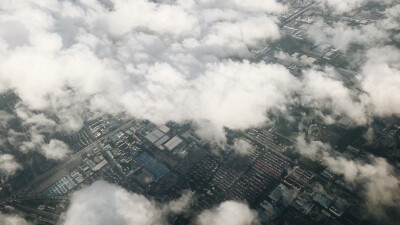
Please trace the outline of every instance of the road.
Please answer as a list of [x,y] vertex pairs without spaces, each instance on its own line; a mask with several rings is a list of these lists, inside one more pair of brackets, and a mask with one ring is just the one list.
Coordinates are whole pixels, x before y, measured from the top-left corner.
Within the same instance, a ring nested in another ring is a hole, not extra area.
[[290,22],[298,17],[313,6],[316,3],[314,2],[305,7],[303,9],[289,17],[284,21],[280,24],[280,27],[283,27]]
[[41,216],[38,217],[36,214],[32,213],[28,213],[20,209],[16,208],[15,209],[15,210],[27,217],[30,217],[34,219],[35,220],[42,221],[40,222],[45,222],[47,224],[57,224],[57,221],[51,220],[47,218],[45,218]]
[[47,185],[47,180],[57,180],[61,178],[67,174],[71,168],[68,167],[74,167],[77,162],[82,159],[81,156],[85,154],[91,150],[97,145],[108,138],[114,135],[120,131],[129,128],[132,124],[133,120],[130,120],[125,123],[119,127],[112,131],[106,134],[71,156],[68,160],[56,166],[44,173],[37,177],[32,181],[25,187],[21,189],[17,192],[17,195],[23,195],[27,194],[30,196],[38,194],[43,190],[55,182],[51,182],[47,187],[43,187],[43,183]]
[[[289,17],[285,20],[279,25],[281,28],[298,17],[312,7],[315,3],[315,2],[312,3],[302,9],[298,12]],[[258,60],[261,60],[262,58],[268,50],[270,50],[271,49],[267,47],[263,48],[260,52],[256,53],[255,57],[257,61]]]
[[69,197],[65,196],[16,196],[14,197],[8,196],[4,197],[0,197],[0,204],[7,202],[11,202],[30,201],[39,201],[54,202],[69,201]]

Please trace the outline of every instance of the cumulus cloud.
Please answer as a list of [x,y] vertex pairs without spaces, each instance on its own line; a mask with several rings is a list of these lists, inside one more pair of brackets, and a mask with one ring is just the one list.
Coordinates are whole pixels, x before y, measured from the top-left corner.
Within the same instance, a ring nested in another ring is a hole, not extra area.
[[234,142],[233,148],[237,153],[242,155],[246,155],[250,153],[250,151],[253,147],[249,142],[243,139],[236,139]]
[[378,21],[379,25],[388,30],[394,30],[399,29],[400,19],[399,21],[400,13],[400,4],[394,4],[394,5],[386,9],[384,13],[385,17],[384,19]]
[[359,77],[360,82],[363,89],[366,93],[362,98],[369,110],[373,115],[382,116],[400,115],[400,109],[393,103],[400,101],[400,67],[398,63],[400,60],[400,52],[396,47],[386,46],[381,48],[376,48],[370,49],[367,53],[367,60]]
[[371,144],[375,138],[375,136],[374,131],[372,127],[369,127],[365,133],[364,132],[363,137],[367,142],[367,143]]
[[50,159],[59,160],[64,159],[71,151],[68,145],[62,141],[55,139],[50,139],[47,143],[44,133],[48,134],[54,131],[55,121],[48,119],[41,114],[34,116],[30,118],[35,121],[28,128],[24,133],[13,130],[9,130],[7,134],[7,138],[8,142],[22,152],[25,153],[32,151],[37,151],[42,154],[46,157]]
[[285,63],[293,63],[298,64],[304,66],[312,66],[314,62],[317,59],[310,57],[306,56],[308,55],[303,55],[299,56],[289,55],[288,53],[281,51],[279,51],[275,53],[274,56],[275,57]]
[[[317,21],[310,25],[307,31],[309,38],[317,44],[328,43],[343,51],[347,51],[347,50],[351,44],[357,44],[362,45],[368,49],[374,47],[393,41],[399,40],[396,34],[400,24],[399,15],[400,17],[400,4],[389,0],[387,1],[379,1],[382,3],[387,3],[387,7],[384,11],[380,12],[381,18],[377,20],[369,20],[367,24],[360,24],[356,26],[349,25],[349,23],[345,21],[341,21],[330,23],[326,23],[323,18],[319,18]],[[335,3],[337,2],[332,0],[332,5],[339,7],[342,3],[347,5],[347,1],[337,1],[341,3]],[[357,4],[358,1],[351,0],[351,4]],[[360,2],[366,2],[368,1],[360,0]],[[349,10],[352,10],[350,6]]]
[[[287,112],[287,106],[298,100],[302,105],[312,108],[324,116],[326,122],[332,122],[338,115],[346,115],[359,125],[365,124],[374,116],[399,115],[399,111],[393,102],[397,102],[398,84],[398,70],[396,49],[388,47],[369,51],[368,60],[360,73],[359,80],[363,94],[356,93],[344,85],[331,68],[305,70],[302,76],[296,78],[283,66],[252,61],[251,49],[280,38],[278,16],[285,11],[286,7],[274,0],[262,1],[217,0],[183,1],[112,0],[108,1],[82,0],[74,1],[0,1],[0,31],[13,26],[12,32],[0,32],[0,90],[13,89],[22,101],[16,106],[16,114],[28,128],[25,134],[9,131],[9,140],[24,152],[36,149],[47,157],[53,159],[63,159],[69,151],[66,145],[58,140],[45,141],[45,133],[56,131],[78,131],[91,113],[114,113],[125,111],[131,116],[161,124],[171,120],[178,122],[194,121],[199,135],[210,140],[225,141],[224,127],[242,129],[261,125],[270,121],[268,115],[278,112]],[[377,33],[372,26],[360,29],[350,28],[340,22],[323,28],[322,36],[318,36],[313,30],[321,30],[322,22],[317,23],[310,33],[317,43],[330,39],[335,46],[345,48],[352,42],[369,43],[371,38],[377,42],[387,38],[386,30],[395,28],[397,8],[393,7],[385,11],[386,21],[379,26],[385,28]],[[311,66],[310,59],[291,59],[286,55],[278,53],[278,57]],[[365,1],[342,2],[341,10],[361,5]],[[375,60],[382,52],[391,50],[393,59],[386,57]],[[321,111],[332,111],[328,116]],[[337,5],[330,1],[325,4]],[[293,95],[301,97],[296,100]]]
[[163,205],[148,199],[145,196],[129,192],[122,188],[103,181],[98,181],[89,186],[73,193],[70,206],[66,213],[60,218],[63,225],[77,224],[98,225],[114,224],[117,225],[146,225],[167,224],[166,217],[170,212],[176,213],[180,213],[186,210],[189,206],[192,200],[193,193],[189,192],[185,192],[181,198]]
[[[72,194],[71,203],[67,211],[61,217],[60,223],[64,225],[75,224],[100,225],[112,224],[119,225],[149,225],[168,224],[167,217],[170,213],[183,213],[188,211],[194,198],[194,193],[189,191],[184,191],[181,197],[175,200],[164,203],[160,203],[149,199],[142,195],[131,193],[120,187],[103,181],[97,181],[89,186],[77,191]],[[225,201],[215,208],[203,211],[197,218],[198,225],[218,225],[222,224],[239,225],[253,225],[258,224],[257,213],[249,208],[245,203],[230,201]]]
[[285,11],[286,7],[274,0],[257,0],[251,1],[231,0],[200,0],[201,4],[209,5],[213,5],[218,4],[224,8],[232,8],[241,10],[245,10],[251,12],[256,12],[277,13],[281,13]]
[[377,2],[383,4],[387,4],[393,2],[393,0],[317,0],[317,1],[321,6],[326,7],[332,10],[336,13],[343,13],[348,12],[354,9],[364,5],[369,2]]
[[169,202],[169,203],[163,206],[163,208],[165,211],[169,211],[175,213],[182,213],[188,211],[190,208],[190,206],[195,199],[194,198],[194,193],[186,190],[186,191],[183,192],[180,198]]
[[[278,16],[287,8],[276,0],[175,0],[118,0],[100,1],[94,0],[52,1],[17,0],[0,2],[0,91],[13,90],[21,99],[15,110],[23,125],[27,127],[27,133],[19,133],[10,129],[8,140],[24,152],[36,149],[47,157],[53,159],[63,159],[69,152],[67,145],[59,140],[45,140],[45,133],[56,131],[78,131],[91,113],[114,113],[125,111],[131,116],[161,124],[171,120],[178,122],[193,121],[202,137],[213,140],[225,140],[224,128],[241,129],[260,125],[270,120],[268,114],[287,111],[287,105],[299,100],[302,105],[320,111],[333,111],[328,115],[323,115],[327,122],[332,122],[334,116],[346,115],[358,124],[365,124],[374,116],[400,115],[400,110],[394,103],[400,100],[399,60],[400,56],[396,47],[373,48],[368,51],[366,62],[359,73],[358,80],[362,94],[346,87],[331,68],[312,68],[304,71],[300,77],[295,77],[283,66],[253,61],[251,50],[281,37]],[[182,212],[190,202],[191,196],[162,205],[104,182],[98,182],[73,194],[72,204],[65,216],[64,224],[156,224],[164,220],[163,215],[167,212]],[[330,146],[321,143],[298,140],[298,147],[305,155],[316,156],[337,173],[346,174],[340,169],[347,167],[352,171],[346,178],[349,182],[366,184],[366,194],[374,192],[380,197],[371,200],[372,205],[392,204],[388,196],[380,196],[397,186],[394,171],[386,162],[376,157],[370,164],[354,162],[323,152],[329,152]],[[352,42],[371,46],[384,43],[392,36],[386,31],[398,29],[398,5],[385,10],[385,20],[359,28],[353,28],[339,22],[328,26],[319,21],[308,30],[311,37],[317,43],[328,42],[345,50]],[[257,224],[256,214],[244,204],[228,201],[213,209],[203,212],[198,219],[200,224],[219,224],[223,221],[230,221],[234,224]],[[342,13],[364,5],[368,0],[317,0],[322,4]],[[0,167],[12,173],[20,168],[10,155],[0,155]],[[297,59],[278,52],[278,58],[309,66],[314,62],[309,59]],[[233,147],[244,154],[248,148],[246,143],[239,141]],[[385,184],[375,184],[368,178],[375,174]],[[10,115],[0,112],[0,118],[10,119]],[[100,192],[104,198],[97,198]]]
[[312,141],[308,142],[304,134],[300,134],[296,139],[296,148],[301,154],[313,159],[321,160],[321,159],[325,154],[329,154],[332,147],[328,144],[324,143],[320,141]]
[[7,174],[12,175],[17,171],[23,167],[16,161],[15,162],[14,156],[13,156],[9,154],[0,154],[0,170],[2,170],[6,172]]
[[68,153],[72,152],[71,151],[68,146],[64,142],[57,140],[52,139],[48,144],[45,144],[41,146],[41,150],[43,151],[45,157],[51,159],[60,160],[66,157]]
[[3,110],[0,110],[0,128],[2,129],[6,129],[9,121],[15,118],[15,116]]
[[355,185],[361,185],[365,192],[367,199],[367,205],[370,211],[377,215],[381,216],[384,215],[384,210],[386,206],[394,207],[398,207],[398,203],[400,200],[400,181],[394,168],[383,158],[378,158],[372,157],[372,163],[367,163],[350,160],[343,157],[327,157],[325,160],[327,165],[333,172],[344,175],[345,180],[349,183]]
[[0,224],[5,225],[28,225],[32,224],[28,222],[23,218],[18,215],[8,214],[6,214],[0,213]]
[[348,159],[332,150],[331,145],[317,141],[307,142],[304,135],[299,135],[297,139],[296,146],[300,153],[310,158],[316,159],[325,165],[335,173],[342,175],[347,183],[354,188],[360,187],[365,198],[367,208],[374,215],[383,218],[387,216],[385,211],[386,207],[391,207],[398,208],[398,202],[400,199],[400,179],[398,176],[398,171],[383,158],[371,156],[369,156],[369,162]]
[[[304,91],[306,98],[301,99],[302,103],[316,101],[310,105],[318,110],[323,109],[341,113],[349,117],[359,125],[365,124],[373,118],[377,116],[382,117],[394,115],[399,115],[398,108],[393,102],[398,101],[397,90],[400,71],[396,62],[400,61],[398,48],[393,46],[389,46],[389,43],[396,43],[397,36],[395,35],[400,24],[399,15],[399,4],[392,1],[375,1],[388,6],[382,13],[382,18],[371,22],[366,25],[352,26],[344,22],[334,22],[329,24],[325,23],[322,19],[311,25],[308,29],[309,38],[313,40],[316,44],[328,43],[343,51],[347,51],[351,44],[358,44],[363,46],[364,51],[360,52],[361,54],[356,57],[361,57],[362,64],[360,69],[355,71],[358,75],[354,86],[350,87],[345,87],[339,79],[330,71],[317,72],[321,75],[317,77],[314,69],[305,72],[305,80],[304,85],[309,88]],[[334,1],[322,1],[328,4],[336,5],[338,7],[343,3],[350,10],[359,5],[362,5],[369,1],[352,1],[349,3],[346,1],[340,1],[341,3]],[[321,92],[315,89],[317,82],[312,82],[317,78],[321,87],[326,87],[325,91],[332,89],[335,93],[328,97],[329,93],[324,94],[321,88]],[[326,98],[333,99],[325,102],[321,105],[321,100]],[[333,119],[323,115],[327,121],[334,121]],[[314,94],[309,93],[314,91]]]
[[130,193],[123,189],[105,182],[98,181],[86,188],[76,192],[72,196],[71,205],[67,211],[65,217],[64,225],[75,224],[88,224],[92,225],[111,224],[131,224],[146,225],[155,224],[161,220],[161,216],[156,205],[145,197],[140,195]]
[[323,6],[329,7],[329,8],[334,10],[338,13],[342,13],[350,11],[357,7],[358,7],[368,1],[366,0],[319,0],[316,2],[318,2]]
[[75,131],[81,127],[88,112],[114,113],[125,110],[132,116],[162,123],[171,120],[179,122],[193,119],[196,123],[210,122],[220,132],[222,126],[242,128],[256,125],[267,120],[265,114],[272,108],[283,107],[284,100],[293,82],[291,75],[284,67],[228,60],[234,57],[251,58],[250,49],[270,40],[275,40],[280,37],[277,16],[287,8],[274,0],[245,2],[235,0],[215,1],[211,0],[197,1],[181,1],[113,0],[106,4],[88,0],[51,2],[24,1],[0,2],[2,27],[16,26],[14,33],[0,33],[1,60],[0,67],[0,85],[3,90],[13,89],[21,99],[20,106],[32,111],[55,115],[64,130]]
[[[0,7],[4,13],[0,14],[1,27],[15,26],[15,33],[0,33],[0,86],[2,90],[13,89],[22,100],[17,106],[17,114],[29,128],[29,139],[19,147],[24,151],[43,145],[44,132],[57,131],[78,131],[91,113],[114,113],[125,111],[131,116],[161,124],[171,120],[178,122],[194,121],[202,137],[220,141],[224,140],[223,128],[242,129],[260,125],[269,121],[268,114],[280,111],[285,112],[288,104],[292,103],[292,95],[297,92],[306,99],[301,102],[312,107],[328,107],[348,116],[360,124],[367,120],[354,94],[331,76],[332,72],[325,71],[325,75],[313,70],[305,71],[304,80],[297,79],[283,66],[251,62],[252,56],[250,49],[279,38],[280,34],[277,16],[286,10],[285,6],[273,0],[263,1],[251,1],[223,0],[182,1],[112,0],[106,4],[99,1],[63,1],[51,2],[23,1],[1,2]],[[347,46],[350,39],[364,41],[372,33],[381,39],[377,33],[353,30],[341,24],[326,28],[325,36],[311,35],[318,40],[332,37],[336,45]],[[296,59],[301,64],[310,65],[313,61]],[[387,15],[396,16],[395,10],[388,10]],[[340,28],[344,32],[332,32]],[[249,59],[239,61],[234,58]],[[319,87],[315,79],[321,82]],[[330,87],[334,92],[327,92]]]
[[246,204],[238,202],[232,201],[227,201],[222,203],[214,209],[204,211],[198,216],[197,220],[199,225],[222,225],[226,224],[235,225],[252,225],[259,224],[257,213],[249,208]]
[[[356,75],[355,84],[351,86],[345,85],[343,79],[334,68],[328,67],[320,67],[314,66],[309,69],[305,69],[298,81],[300,84],[294,91],[299,97],[299,101],[302,105],[313,109],[316,115],[321,116],[327,124],[335,122],[337,118],[344,115],[350,118],[357,125],[366,125],[376,117],[399,116],[400,112],[399,107],[392,103],[400,101],[400,92],[400,68],[397,62],[400,61],[400,52],[395,46],[384,46],[382,47],[372,47],[366,51],[364,58],[364,63]],[[280,54],[282,58],[288,56]]]
[[[303,105],[306,105],[319,111],[321,115],[325,116],[325,121],[329,123],[333,122],[335,118],[331,118],[332,115],[346,115],[359,125],[365,124],[368,119],[365,112],[364,106],[357,98],[357,94],[344,85],[342,81],[338,79],[337,73],[331,68],[326,68],[323,70],[311,69],[303,72],[303,89],[301,92],[301,100]],[[331,114],[326,116],[320,111],[327,110],[331,111]]]
[[318,20],[310,26],[307,31],[308,37],[312,40],[317,44],[328,43],[343,51],[347,51],[350,45],[355,43],[363,45],[369,47],[384,43],[389,40],[390,36],[389,32],[378,24],[370,24],[359,27],[350,26],[346,23],[342,22],[336,22],[329,25],[323,22],[323,20]]

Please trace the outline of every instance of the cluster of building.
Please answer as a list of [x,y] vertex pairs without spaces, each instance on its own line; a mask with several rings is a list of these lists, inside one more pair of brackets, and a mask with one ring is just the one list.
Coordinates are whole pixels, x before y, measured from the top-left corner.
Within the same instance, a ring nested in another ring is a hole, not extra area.
[[101,148],[97,147],[85,154],[81,164],[76,167],[70,172],[56,181],[44,190],[40,192],[40,195],[50,196],[59,195],[63,195],[74,189],[78,185],[85,181],[85,183],[89,183],[95,179],[92,175],[99,174],[102,169],[108,164],[108,162],[101,153]]
[[247,135],[250,139],[255,141],[261,144],[265,147],[274,151],[283,153],[283,152],[287,150],[288,146],[282,143],[278,143],[278,137],[270,131],[269,130],[261,129],[250,129],[247,133]]
[[[119,126],[124,128],[106,132],[97,137],[107,137],[101,141],[91,144],[67,170],[65,174],[40,191],[41,196],[65,195],[77,189],[82,184],[89,184],[100,178],[123,186],[129,190],[149,196],[154,197],[158,200],[165,201],[176,198],[184,190],[193,190],[196,194],[196,200],[191,207],[194,211],[210,208],[222,201],[232,199],[247,202],[252,207],[257,209],[264,223],[269,223],[292,216],[300,217],[312,224],[339,221],[347,216],[346,212],[354,205],[352,199],[347,195],[332,195],[315,187],[317,182],[323,181],[329,187],[333,186],[351,194],[351,189],[347,187],[342,176],[337,175],[328,169],[316,172],[285,156],[285,152],[292,147],[280,140],[280,135],[273,129],[250,129],[239,137],[251,146],[244,155],[237,154],[232,146],[226,146],[217,151],[196,135],[190,126],[171,123],[159,126],[146,121],[131,121]],[[361,151],[357,148],[349,145],[343,154],[350,158],[359,157]],[[320,127],[316,124],[306,128],[310,130],[308,136],[313,137],[317,140],[321,137]],[[95,123],[94,130],[100,127],[100,123]]]

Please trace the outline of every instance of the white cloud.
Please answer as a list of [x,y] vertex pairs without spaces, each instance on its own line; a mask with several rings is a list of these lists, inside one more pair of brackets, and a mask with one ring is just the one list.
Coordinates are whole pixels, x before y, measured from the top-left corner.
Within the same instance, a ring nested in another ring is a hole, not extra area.
[[367,47],[375,46],[381,44],[385,43],[390,37],[390,33],[379,24],[381,23],[373,23],[356,27],[347,25],[345,22],[336,22],[330,25],[323,22],[323,20],[318,20],[309,27],[307,31],[308,36],[312,40],[317,44],[328,43],[343,51],[347,51],[350,45],[355,43],[363,45]]
[[398,29],[400,22],[398,19],[400,16],[400,4],[396,4],[386,9],[385,12],[385,17],[383,20],[379,20],[378,22],[380,26],[381,26],[385,29],[389,30],[393,30]]
[[0,170],[2,170],[6,172],[7,174],[12,175],[17,171],[23,167],[19,164],[19,163],[15,161],[14,156],[13,156],[9,154],[0,154]]
[[240,202],[230,201],[225,201],[215,208],[210,210],[206,210],[199,215],[197,219],[199,225],[223,225],[227,224],[232,225],[254,225],[260,223],[258,222],[257,213],[253,210],[252,210],[245,204]]
[[253,147],[249,142],[244,139],[236,139],[234,142],[233,148],[235,151],[237,153],[241,155],[246,155],[250,153],[250,151]]
[[2,129],[6,129],[9,121],[15,118],[15,116],[3,110],[0,110],[0,128]]
[[336,13],[341,14],[339,13],[344,13],[352,11],[352,10],[362,6],[369,2],[375,2],[383,4],[388,4],[394,1],[392,0],[317,0],[317,1],[321,6],[326,7],[332,10]]
[[382,48],[374,48],[369,50],[367,54],[367,60],[360,74],[359,79],[362,87],[366,94],[361,96],[372,115],[383,116],[400,115],[400,108],[394,103],[400,101],[400,68],[398,64],[400,60],[400,53],[398,49],[394,47],[387,46]]
[[[233,0],[234,5],[238,8],[241,9],[245,9],[254,12],[259,12],[280,13],[285,11],[286,10],[286,6],[284,6],[274,0],[257,0],[249,1]],[[231,4],[229,1],[225,1],[228,2]]]
[[345,180],[349,183],[355,185],[361,185],[365,192],[365,194],[369,211],[378,216],[385,216],[385,207],[389,206],[392,207],[398,207],[398,201],[400,201],[400,181],[394,168],[383,158],[372,158],[372,163],[367,163],[350,160],[343,157],[326,157],[325,161],[327,165],[333,172],[344,175]]
[[[349,23],[343,20],[338,22],[328,23],[324,23],[324,18],[320,18],[310,25],[307,31],[309,38],[317,44],[325,43],[329,43],[343,51],[347,51],[349,46],[354,43],[362,45],[368,49],[378,46],[384,45],[385,43],[398,41],[395,34],[396,34],[395,30],[399,28],[400,22],[398,19],[400,15],[400,4],[390,0],[374,0],[387,5],[385,11],[381,12],[381,18],[374,20],[367,20],[369,24],[355,26],[349,25]],[[349,3],[358,5],[358,2],[363,4],[369,1],[367,0],[355,0],[346,1],[338,0],[340,1],[332,0],[320,0],[323,2],[331,2],[333,6],[339,7],[343,4],[348,5]],[[354,8],[352,7],[347,7],[348,11]]]
[[310,158],[318,160],[325,165],[332,171],[337,174],[343,175],[345,180],[351,187],[356,188],[361,187],[362,194],[365,198],[365,202],[369,212],[378,217],[384,219],[389,215],[385,212],[386,207],[393,207],[398,209],[398,205],[397,203],[400,199],[400,179],[398,175],[398,171],[383,158],[371,156],[369,156],[370,163],[356,160],[350,160],[344,157],[333,150],[330,145],[317,141],[306,142],[304,135],[298,135],[296,146],[300,153]]
[[[75,224],[98,225],[114,224],[117,225],[145,225],[168,224],[166,218],[169,213],[183,213],[190,210],[190,205],[194,197],[194,193],[188,191],[184,192],[180,198],[176,200],[161,204],[151,200],[141,195],[129,192],[122,188],[103,181],[97,181],[91,185],[75,192],[72,195],[71,204],[65,214],[61,216],[61,224],[66,225]],[[196,221],[201,225],[220,225],[224,224],[237,225],[253,225],[258,224],[257,213],[249,208],[245,203],[230,201],[225,201],[215,208],[209,210],[205,210],[196,217]]]
[[[363,104],[357,100],[357,93],[352,92],[349,88],[345,87],[342,81],[339,80],[336,72],[331,68],[325,68],[324,72],[312,69],[304,71],[303,84],[303,89],[301,92],[301,100],[303,104],[311,107],[319,111],[326,110],[330,110],[335,115],[346,115],[359,125],[363,125],[368,121]],[[330,119],[326,119],[327,123]]]
[[280,60],[281,60],[285,63],[293,63],[298,64],[304,66],[312,66],[314,61],[317,59],[310,57],[306,56],[308,55],[303,55],[299,56],[289,55],[288,53],[281,51],[277,51],[279,52],[275,52],[274,57],[275,57]]
[[190,191],[184,191],[179,199],[174,200],[163,206],[163,210],[168,211],[175,213],[181,213],[185,212],[190,209],[190,206],[194,200],[194,193]]
[[[4,89],[14,89],[21,99],[21,104],[27,111],[38,110],[57,116],[64,130],[75,131],[81,127],[88,111],[107,113],[126,111],[132,116],[160,123],[170,120],[179,122],[189,120],[211,122],[218,131],[224,126],[235,128],[246,128],[267,121],[266,113],[273,108],[284,108],[286,98],[295,80],[284,67],[245,62],[234,62],[227,59],[233,57],[251,58],[249,49],[270,40],[280,38],[277,15],[285,11],[285,7],[274,0],[249,2],[245,4],[241,1],[162,1],[156,2],[143,0],[129,1],[113,0],[109,6],[93,1],[56,2],[18,1],[0,3],[2,26],[14,26],[18,28],[14,34],[0,33],[0,46],[3,50],[0,55],[0,86]],[[24,117],[27,123],[40,123],[40,121]],[[57,124],[54,129],[61,129]]]
[[342,13],[350,11],[360,6],[368,0],[318,0],[319,4],[320,2],[322,6],[326,6],[338,13]]
[[32,224],[28,222],[23,218],[18,215],[6,214],[0,213],[0,224],[5,225],[29,225]]
[[76,192],[72,195],[71,204],[65,215],[64,225],[86,224],[89,225],[104,225],[108,224],[123,225],[128,225],[132,224],[141,225],[146,225],[157,224],[161,219],[160,209],[156,206],[154,202],[150,201],[145,197],[137,194],[132,194],[121,188],[101,181],[99,181],[86,188]]
[[231,0],[198,0],[199,4],[208,8],[209,7],[213,7],[217,6],[223,9],[224,8],[236,9],[237,10],[250,12],[254,13],[258,12],[269,13],[281,13],[288,9],[283,5],[274,0],[255,0],[251,1]]
[[58,140],[51,139],[48,144],[44,144],[41,146],[41,150],[43,151],[45,157],[51,159],[60,160],[65,158],[71,151],[67,145],[63,142]]
[[145,196],[129,192],[122,188],[103,181],[98,181],[89,186],[73,193],[70,206],[66,213],[61,218],[62,225],[73,225],[77,224],[96,225],[105,225],[109,224],[122,225],[146,225],[167,224],[166,217],[169,212],[180,213],[186,210],[191,202],[193,193],[189,192],[185,192],[181,198],[163,205],[148,199]]
[[104,20],[107,26],[107,30],[112,34],[118,37],[125,35],[136,30],[147,30],[161,34],[171,34],[177,36],[186,35],[192,32],[199,32],[198,18],[190,14],[190,11],[186,9],[181,5],[171,4],[156,4],[158,3],[143,0],[129,1],[115,0],[113,10],[109,13],[104,13]]
[[[61,160],[68,152],[67,147],[56,140],[45,143],[43,133],[62,130],[75,131],[80,129],[89,112],[112,113],[123,111],[136,118],[147,119],[160,124],[170,120],[178,122],[194,121],[198,128],[198,133],[211,140],[225,141],[224,127],[242,129],[257,126],[270,121],[268,114],[276,112],[285,112],[288,104],[298,100],[293,98],[294,93],[299,95],[301,103],[318,111],[333,111],[333,116],[346,115],[359,124],[365,124],[374,116],[399,115],[400,111],[393,102],[398,102],[398,69],[393,60],[377,57],[390,50],[392,59],[398,59],[395,49],[371,50],[369,58],[360,75],[360,85],[365,94],[355,93],[345,86],[331,69],[318,70],[314,68],[306,71],[302,77],[296,79],[284,66],[261,63],[251,63],[251,48],[264,45],[266,41],[279,39],[280,35],[277,16],[287,8],[274,0],[262,1],[215,0],[189,1],[180,0],[176,1],[114,0],[108,5],[95,0],[75,1],[0,1],[0,31],[12,26],[16,28],[12,33],[0,32],[0,86],[2,90],[13,89],[23,101],[17,107],[17,115],[29,129],[26,133],[28,140],[17,141],[23,135],[12,131],[9,138],[23,151],[37,149],[47,157]],[[386,38],[386,30],[395,28],[396,7],[386,11],[386,22],[378,25],[382,28],[382,33],[375,32],[374,27],[354,29],[339,23],[325,29],[322,36],[311,35],[319,42],[330,38],[333,44],[345,48],[351,43],[377,43]],[[364,1],[344,1],[336,6],[343,11],[359,6]],[[49,115],[59,117],[57,124]],[[324,115],[327,121],[332,121],[331,115]],[[244,58],[241,62],[232,58]],[[336,5],[332,0],[328,4]],[[312,64],[308,61],[300,63]]]

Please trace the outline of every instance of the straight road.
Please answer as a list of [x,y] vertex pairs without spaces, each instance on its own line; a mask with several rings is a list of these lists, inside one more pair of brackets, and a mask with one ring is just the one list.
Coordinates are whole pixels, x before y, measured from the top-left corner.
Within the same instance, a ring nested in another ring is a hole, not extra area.
[[[97,140],[93,142],[81,150],[72,155],[69,159],[62,163],[56,166],[32,180],[27,186],[17,191],[17,195],[26,195],[31,196],[39,193],[57,180],[61,178],[67,174],[71,169],[75,168],[77,163],[79,165],[80,160],[82,160],[81,156],[85,154],[91,150],[97,145],[103,141],[121,131],[129,128],[132,124],[133,120],[130,120],[125,123],[119,127],[112,131],[106,134]],[[45,182],[49,180],[51,182]]]
[[290,22],[298,17],[313,6],[316,3],[314,2],[310,4],[302,9],[298,12],[289,17],[284,21],[280,24],[280,27],[283,27]]

